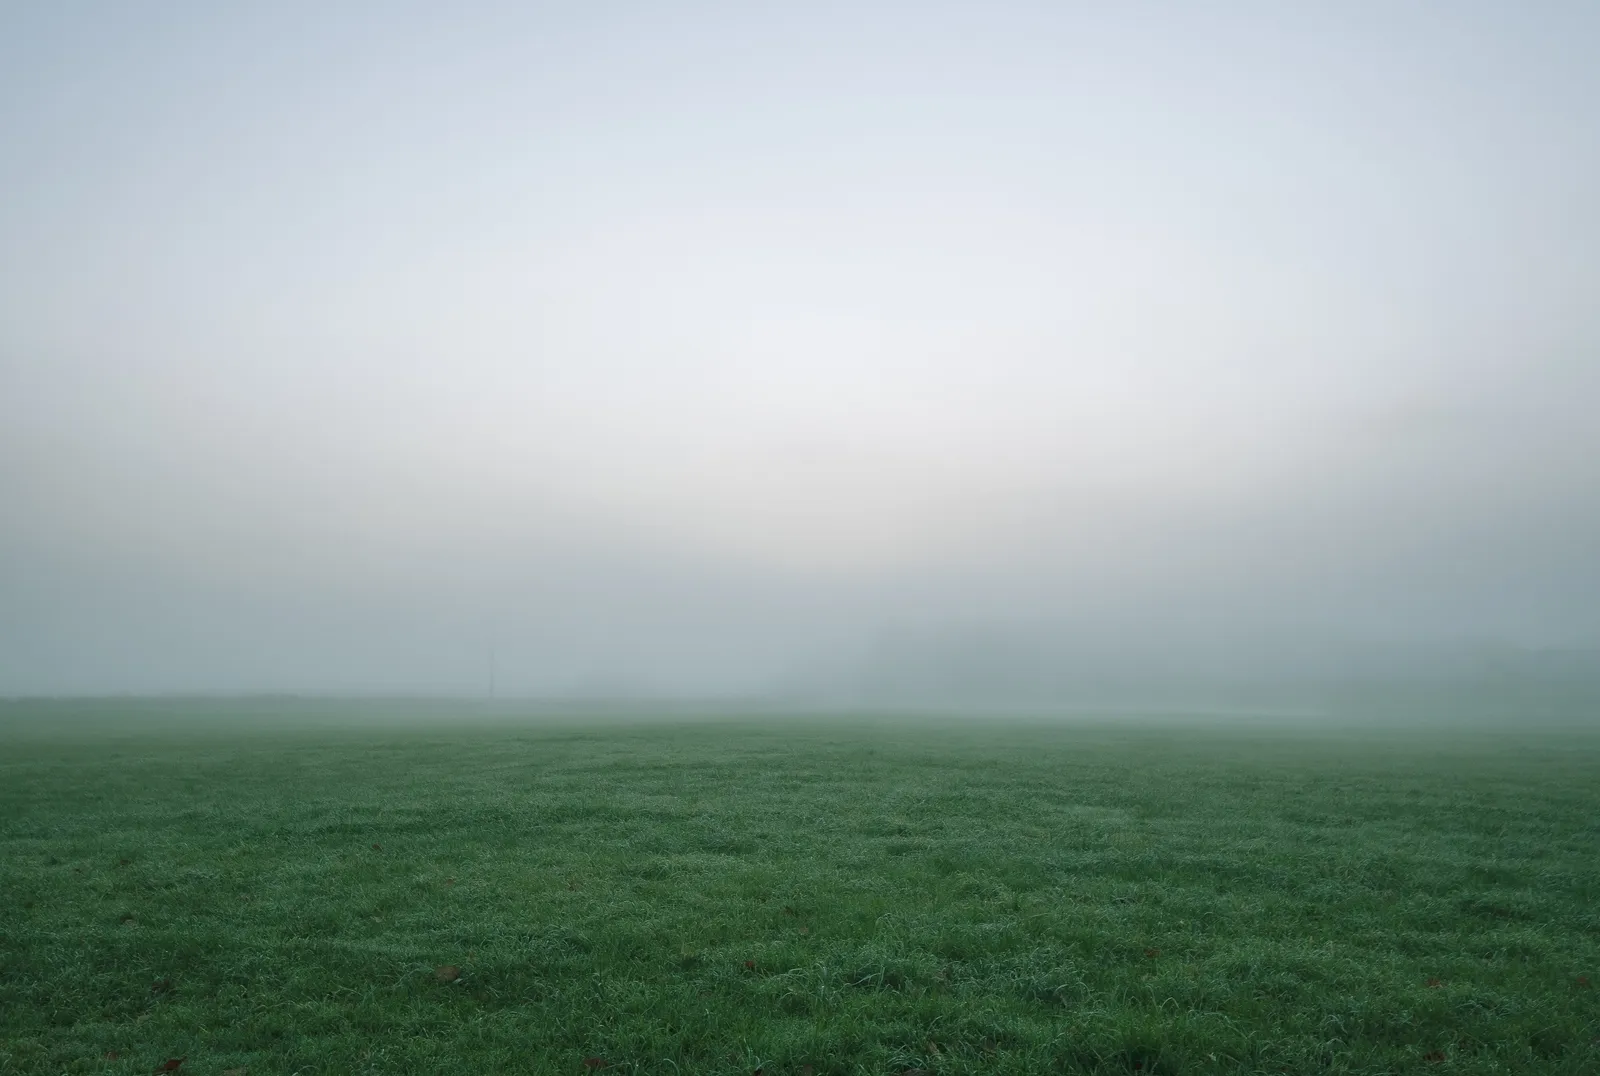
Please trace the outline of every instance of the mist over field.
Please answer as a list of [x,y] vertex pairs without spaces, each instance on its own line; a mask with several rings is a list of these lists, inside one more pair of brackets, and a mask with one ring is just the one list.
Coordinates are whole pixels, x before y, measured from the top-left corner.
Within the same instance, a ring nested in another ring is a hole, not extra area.
[[469,13],[388,5],[16,5],[0,16],[0,695],[243,692],[488,694],[572,698],[756,697],[889,706],[1294,704],[1350,695],[1349,683],[1447,684],[1456,697],[1595,699],[1600,672],[1600,137],[1600,14],[1591,3],[1518,5],[935,5],[479,7]]
[[1595,1076],[1600,1061],[1600,69],[1600,5],[1589,0],[812,2],[116,3],[0,3],[0,1074],[291,1076],[454,1072],[676,1076],[1395,1076]]

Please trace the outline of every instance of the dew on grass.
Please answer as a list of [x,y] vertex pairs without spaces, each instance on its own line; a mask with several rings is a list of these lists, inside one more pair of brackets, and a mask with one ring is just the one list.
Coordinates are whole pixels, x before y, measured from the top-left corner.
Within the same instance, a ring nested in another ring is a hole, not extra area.
[[[918,944],[913,954],[904,958],[922,970],[923,983],[934,989],[924,992],[918,984],[904,995],[891,990],[843,994],[843,1002],[851,1006],[849,1011],[865,1017],[887,1007],[916,1006],[911,1011],[925,1014],[930,1022],[975,1000],[982,1001],[977,1023],[1005,1028],[1006,1039],[997,1044],[993,1038],[978,1039],[988,1033],[977,1030],[975,1034],[952,1031],[952,1040],[937,1043],[925,1042],[925,1049],[906,1053],[892,1060],[880,1053],[876,1072],[887,1076],[900,1076],[908,1066],[923,1064],[910,1059],[919,1051],[934,1071],[942,1073],[952,1066],[961,1067],[964,1056],[980,1065],[1010,1064],[1025,1067],[1033,1061],[1047,1057],[1061,1057],[1073,1059],[1057,1063],[1089,1065],[1092,1058],[1103,1057],[1105,1066],[1125,1073],[1131,1070],[1134,1058],[1116,1054],[1120,1045],[1117,1040],[1123,1032],[1114,1019],[1103,1024],[1091,1023],[1071,1036],[1061,1027],[1063,1011],[1071,1012],[1070,1000],[1077,997],[1119,996],[1132,983],[1172,974],[1185,961],[1176,961],[1173,969],[1159,970],[1125,963],[1127,950],[1136,931],[1118,931],[1120,924],[1102,917],[1097,902],[1104,898],[1107,887],[1121,884],[1117,875],[1110,881],[1094,880],[1096,900],[1086,899],[1079,903],[1065,902],[1039,923],[1027,930],[989,935],[952,928],[955,941],[949,950],[934,944]],[[546,961],[538,976],[541,980],[548,974],[553,989],[543,1000],[565,1004],[569,996],[578,1003],[572,1006],[579,1014],[570,1018],[576,1026],[582,1026],[584,1014],[580,1007],[592,999],[585,987],[595,966],[604,966],[618,952],[626,952],[625,960],[636,961],[648,983],[661,983],[659,997],[675,1010],[710,1009],[716,1016],[731,1010],[736,1016],[747,1008],[751,1015],[770,1007],[772,997],[758,989],[761,984],[749,983],[741,988],[738,983],[729,983],[713,970],[694,975],[673,975],[659,966],[667,963],[662,957],[682,956],[685,960],[696,958],[695,947],[682,941],[684,935],[703,937],[708,946],[707,953],[697,954],[702,966],[719,963],[721,959],[731,959],[731,965],[722,965],[724,978],[728,970],[767,982],[787,984],[787,978],[769,981],[758,960],[737,957],[733,951],[739,942],[723,950],[731,934],[735,935],[742,929],[756,929],[756,924],[729,923],[714,915],[707,915],[709,903],[721,893],[728,898],[727,919],[746,914],[749,906],[738,887],[747,879],[740,875],[725,883],[713,883],[705,893],[689,886],[681,896],[667,896],[664,913],[652,925],[653,932],[648,942],[634,950],[631,933],[623,939],[630,943],[626,950],[612,944],[614,940],[590,928],[587,906],[572,923],[560,924],[561,909],[589,903],[591,896],[602,908],[606,899],[613,899],[612,870],[617,877],[628,878],[627,867],[639,850],[627,842],[620,842],[607,853],[615,856],[614,862],[596,858],[593,868],[596,872],[595,890],[585,890],[586,902],[569,902],[558,896],[567,880],[559,877],[560,858],[579,859],[578,852],[558,849],[551,856],[559,862],[554,872],[541,863],[536,871],[527,861],[510,861],[498,867],[503,874],[487,869],[475,873],[480,886],[488,882],[492,889],[527,887],[527,899],[495,905],[496,915],[504,911],[506,919],[481,932],[474,927],[474,933],[508,935],[527,929],[524,920],[537,920],[545,925],[537,929],[535,944],[555,950],[560,959]],[[118,982],[119,976],[91,977],[92,968],[86,970],[82,981],[96,984],[110,996],[88,998],[90,1005],[100,1005],[113,1014],[127,1009],[123,1021],[124,1033],[115,1033],[115,1024],[108,1024],[109,1037],[130,1037],[136,1039],[130,1046],[131,1054],[122,1055],[122,1060],[129,1060],[130,1071],[151,1072],[141,1066],[161,1061],[160,1045],[179,1045],[177,1041],[163,1043],[155,1037],[158,1025],[173,1019],[190,1020],[190,1006],[202,1007],[212,1003],[209,988],[195,980],[187,967],[183,999],[178,999],[175,992],[158,996],[159,990],[143,996],[143,1005],[138,1004],[141,996],[127,993],[149,967],[159,967],[164,957],[170,958],[172,954],[159,951],[169,944],[166,940],[169,929],[175,934],[184,930],[183,915],[191,911],[190,900],[236,900],[240,895],[230,891],[236,886],[257,885],[263,893],[263,912],[257,916],[248,911],[251,906],[237,905],[233,916],[225,918],[264,936],[276,937],[285,930],[297,929],[307,923],[314,934],[322,927],[322,920],[315,915],[302,919],[289,904],[280,907],[275,903],[280,897],[269,881],[289,877],[309,893],[328,879],[320,872],[286,874],[277,861],[268,860],[260,864],[246,864],[251,873],[234,873],[236,866],[215,876],[194,874],[199,883],[181,899],[161,903],[159,916],[148,925],[140,921],[138,929],[120,928],[112,934],[119,945],[142,941],[149,948],[132,963],[133,976]],[[821,943],[814,955],[818,962],[831,961],[823,971],[809,971],[794,977],[806,979],[802,986],[814,985],[819,995],[831,1001],[841,983],[846,982],[854,961],[866,961],[867,955],[857,955],[857,950],[870,945],[873,919],[867,912],[876,910],[879,890],[863,886],[857,895],[854,881],[828,872],[837,834],[830,830],[804,835],[815,847],[816,871],[821,872],[820,893],[804,913],[782,915],[795,923],[795,934],[788,936],[790,940],[805,940],[808,945],[795,947],[792,956],[812,949],[806,932],[815,933],[808,925],[809,916],[820,909],[829,910],[830,935],[836,937],[829,944],[841,947],[836,951]],[[1600,1057],[1594,1046],[1589,1054],[1581,1054],[1582,1032],[1596,1033],[1581,1024],[1581,1007],[1596,996],[1588,981],[1594,974],[1567,971],[1567,991],[1560,991],[1558,967],[1546,967],[1543,975],[1535,962],[1520,964],[1506,957],[1500,941],[1484,942],[1486,947],[1502,955],[1498,958],[1505,969],[1497,985],[1506,996],[1526,1000],[1526,1011],[1530,1012],[1540,1003],[1556,1014],[1549,1021],[1555,1030],[1540,1045],[1549,1051],[1577,1050],[1580,1056]],[[1390,1026],[1388,1021],[1372,1014],[1390,1008],[1403,1009],[1408,976],[1416,971],[1414,964],[1396,979],[1384,975],[1381,960],[1364,967],[1354,964],[1330,965],[1330,978],[1353,996],[1363,989],[1373,989],[1372,1009],[1357,1008],[1356,1019],[1362,1028],[1384,1030]],[[987,891],[975,886],[971,890],[923,892],[910,885],[919,876],[911,874],[877,879],[880,888],[905,907],[905,915],[929,919],[937,915],[958,915],[957,928],[968,916],[977,917],[985,906]],[[1194,988],[1195,998],[1215,1004],[1220,1011],[1246,1008],[1281,1037],[1289,1036],[1291,1040],[1285,1051],[1286,1057],[1302,1053],[1310,1057],[1318,1044],[1305,1042],[1300,1050],[1293,1047],[1294,1029],[1282,1021],[1294,1015],[1278,1006],[1279,999],[1261,997],[1245,987],[1234,990],[1226,986],[1201,983]],[[1391,1065],[1395,1071],[1444,1072],[1468,1062],[1466,1055],[1460,1062],[1446,1052],[1444,1063],[1429,1064],[1426,1069],[1414,1070],[1415,1066],[1432,1047],[1424,1049],[1418,1039],[1409,1044],[1402,1041],[1385,1041],[1375,1047],[1363,1040],[1362,1048],[1368,1050],[1375,1066]],[[1238,930],[1212,935],[1205,926],[1196,927],[1201,949],[1207,949],[1214,944],[1218,950],[1243,963],[1244,959],[1253,956],[1253,948],[1259,939],[1258,924],[1250,917],[1234,922],[1223,916],[1218,922],[1217,931],[1231,922]],[[1481,1027],[1475,1023],[1472,1030],[1483,1040],[1483,1045],[1475,1045],[1472,1053],[1497,1054],[1514,1062],[1506,1068],[1515,1068],[1516,1059],[1536,1060],[1516,1034],[1522,1030],[1513,1022],[1505,1032],[1500,1032],[1497,1025],[1484,1021]],[[1103,960],[1077,965],[1036,945],[1040,935],[1053,937],[1058,934],[1081,935],[1092,943],[1096,952],[1111,953],[1121,947],[1122,960]],[[871,1065],[862,1056],[849,1056],[858,1049],[849,1041],[819,1036],[810,1045],[819,1055],[833,1059],[813,1066],[813,1076],[832,1070],[833,1065],[847,1066],[852,1061],[861,1063],[864,1070]],[[784,1042],[764,1041],[758,1032],[739,1044],[748,1047],[748,1052],[740,1052],[737,1062],[713,1065],[726,1071],[751,1073],[756,1066],[745,1068],[751,1056],[783,1056],[789,1052]],[[369,900],[388,904],[392,899],[403,905],[421,892],[402,874],[384,880],[385,885],[393,888],[393,892],[361,890],[354,896],[364,903]],[[1220,1038],[1195,1043],[1193,1059],[1204,1065],[1227,1066],[1231,1061],[1216,1059],[1238,1054],[1240,1043]],[[329,961],[315,970],[323,975],[331,975],[340,989],[350,984],[359,989],[368,972],[359,961],[351,961],[347,966],[342,959]],[[466,1001],[467,995],[478,991],[479,973],[475,973],[474,984],[465,984],[464,966],[460,980],[453,983],[439,982],[435,985],[455,985],[457,989],[432,996],[432,1007],[452,1009]],[[1568,953],[1564,963],[1584,963],[1581,943],[1573,946],[1571,938],[1552,933],[1540,936],[1540,953]],[[531,1043],[533,1052],[528,1055],[529,1064],[539,1067],[558,1058],[559,1042],[538,1042],[539,1034],[530,1016],[526,1020],[534,1034],[521,1037],[521,1042]],[[120,915],[132,918],[135,913],[127,912],[108,917],[103,910],[124,898],[113,881],[102,877],[107,892],[99,898],[99,907],[88,907],[87,914],[103,924],[115,925]],[[916,1023],[902,1024],[898,1027],[892,1026],[861,1050],[875,1052],[886,1049],[888,1043],[909,1045],[914,1043]],[[1440,1032],[1440,1041],[1452,1041],[1460,1029],[1458,1022],[1463,1016],[1448,1007],[1427,1015]],[[746,1038],[720,1029],[697,1045],[706,1060],[726,1054],[732,1038]],[[269,851],[276,850],[288,855],[321,857],[326,853],[320,840],[300,843],[270,842]],[[499,1067],[491,1060],[473,1058],[470,1054],[473,1047],[467,1042],[455,1043],[456,1056],[463,1066],[492,1071]],[[574,827],[574,833],[586,840],[609,832],[610,816],[603,813],[583,824],[589,828]],[[795,1003],[787,1005],[785,1019],[808,1019],[813,1015],[822,1016],[825,1006]],[[411,944],[402,936],[411,926],[404,916],[394,918],[385,916],[380,919],[393,927],[385,927],[397,945]],[[619,1054],[619,1061],[614,1063],[619,1071],[631,1068],[637,1055],[651,1056],[649,1041],[641,1041],[639,1050],[628,1049]],[[941,958],[952,958],[963,964],[964,989],[957,997],[950,996],[954,973],[953,965],[941,965]],[[1164,958],[1164,946],[1157,950],[1152,942],[1134,950],[1150,965]],[[1165,1071],[1169,1063],[1158,1055],[1144,1056],[1140,1072]],[[1197,893],[1209,895],[1213,866],[1203,864],[1205,869],[1197,871]],[[973,960],[960,947],[969,945],[975,950],[993,944],[995,951],[993,959]],[[1558,914],[1550,916],[1538,929],[1543,929],[1550,924],[1580,920],[1577,914],[1565,914],[1563,905],[1557,905]],[[799,1062],[774,1061],[774,1071],[799,1076],[805,1071]],[[204,1056],[197,1066],[182,1066],[192,1072],[226,1072],[210,1066],[226,1062],[222,1057],[210,1062]],[[479,850],[486,857],[500,846],[496,843],[483,849],[448,846],[451,852],[464,852],[463,862]],[[426,981],[415,977],[426,966],[417,961],[410,971],[412,985],[427,994]],[[1435,972],[1422,975],[1425,988],[1435,988],[1442,994],[1442,986],[1447,985]],[[427,1013],[427,1006],[416,1010],[417,998],[407,998],[401,986],[395,999],[423,1015]],[[570,1043],[564,1064],[578,1064],[585,1056],[576,1052],[576,1043]],[[360,904],[341,910],[358,929],[359,917]],[[403,1041],[397,1049],[408,1049],[420,1054],[432,1048],[425,1043],[413,1045]],[[496,975],[496,986],[513,989],[522,977],[514,974],[506,984],[498,981],[505,977]],[[149,1024],[134,1023],[143,1007],[154,1011]],[[1412,995],[1413,1007],[1438,1009],[1449,999],[1429,1005]],[[1404,950],[1390,945],[1382,949],[1386,960],[1392,960]],[[775,962],[774,973],[780,973],[791,966],[789,956]],[[499,1016],[504,1019],[526,1019],[520,1008],[514,1015],[505,1010]],[[680,937],[680,954],[671,953],[671,939],[675,933]],[[297,832],[298,823],[292,820],[281,823],[286,832]],[[341,883],[360,879],[360,871],[356,871],[337,880]],[[161,883],[157,875],[150,875],[151,897]],[[1392,942],[1397,935],[1379,931],[1376,935],[1380,946],[1386,936]],[[466,805],[469,818],[475,818],[478,807],[476,802]],[[53,920],[40,918],[40,926],[48,928],[61,926]],[[116,858],[102,854],[95,861],[104,866]],[[860,900],[860,904],[839,906],[834,902],[845,899]],[[1469,924],[1458,933],[1461,938],[1472,938]],[[195,909],[210,913],[214,904],[195,905]],[[153,1039],[141,1050],[137,1044],[141,1036]],[[1025,785],[1017,795],[1032,794],[1032,783]],[[420,932],[412,941],[428,942],[426,932]],[[1208,1062],[1203,1049],[1220,1051]],[[1464,956],[1476,962],[1480,954],[1469,950]],[[107,1071],[121,1067],[120,1061],[103,1065]],[[456,830],[447,828],[441,840],[451,839]],[[1277,1065],[1264,1065],[1263,1072],[1279,1072]],[[551,1015],[559,1019],[567,1015],[552,1007]],[[763,1021],[752,1015],[749,1024],[760,1027]],[[303,959],[306,950],[289,954],[293,959]],[[470,952],[462,955],[477,967],[478,962]],[[833,967],[832,962],[837,959],[845,962],[842,970]],[[49,877],[35,866],[35,874],[40,880]],[[420,854],[430,859],[435,849],[427,848]],[[459,878],[438,879],[446,887]],[[1184,840],[1191,836],[1189,829],[1180,827]],[[533,1014],[543,1018],[544,1008],[534,1008]],[[631,899],[635,894],[625,888],[621,895]],[[664,780],[677,781],[676,773],[668,773]],[[422,927],[430,926],[420,914],[417,920]],[[556,977],[558,970],[569,977],[564,982]],[[354,864],[343,863],[336,866],[348,871]],[[1480,975],[1473,977],[1474,984],[1488,979]],[[1132,986],[1130,993],[1137,999],[1139,987]],[[1543,993],[1543,1002],[1532,992],[1534,988]],[[138,882],[129,870],[129,886]],[[661,838],[664,843],[674,838],[670,832]],[[263,1071],[257,1062],[251,1064],[252,1071]],[[421,842],[408,839],[408,849]],[[781,939],[781,924],[774,924],[779,928],[774,936]],[[39,1023],[45,1027],[48,1016],[46,1012]],[[327,922],[338,923],[330,911]],[[583,984],[572,988],[569,995],[566,989],[572,983]],[[1050,1005],[1040,1004],[1039,998],[1048,998]],[[765,809],[759,802],[748,809]],[[262,826],[280,824],[268,819]],[[1287,1072],[1301,1071],[1291,1064]],[[183,1007],[178,1012],[172,1009],[174,1003]],[[336,884],[328,887],[330,891],[343,887]],[[584,797],[590,794],[587,789],[579,789]],[[589,1072],[586,1067],[568,1071]],[[309,797],[310,802],[321,803],[316,797]],[[1187,989],[1187,984],[1179,984],[1176,989]],[[187,875],[181,880],[187,885],[190,880]],[[1392,925],[1395,931],[1406,924]],[[1430,983],[1431,978],[1437,979],[1437,987]],[[780,910],[797,906],[780,905]],[[1267,871],[1263,877],[1277,877]],[[877,950],[863,950],[875,956]],[[1472,1019],[1477,1020],[1479,1014],[1471,1013]],[[607,913],[596,911],[596,918]],[[153,980],[145,979],[148,989]],[[86,873],[95,872],[91,864]],[[1468,1004],[1473,1000],[1469,998],[1460,1003]],[[153,936],[140,932],[155,931]],[[1253,854],[1254,843],[1247,850]],[[400,1060],[391,1054],[390,1061]],[[304,895],[297,889],[293,895]],[[942,1055],[951,1052],[950,1059]],[[496,842],[499,836],[491,833]],[[1375,904],[1375,896],[1368,904]],[[431,955],[424,948],[423,955]]]

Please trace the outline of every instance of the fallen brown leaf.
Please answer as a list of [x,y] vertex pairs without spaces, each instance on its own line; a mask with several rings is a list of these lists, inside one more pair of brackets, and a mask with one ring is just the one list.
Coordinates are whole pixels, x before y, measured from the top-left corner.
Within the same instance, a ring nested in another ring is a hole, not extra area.
[[587,1069],[596,1070],[607,1067],[607,1062],[602,1058],[596,1056],[585,1058],[582,1062],[582,1066]]
[[177,1072],[186,1060],[186,1057],[170,1058],[164,1061],[154,1070],[159,1073],[166,1072]]
[[239,1067],[235,1068],[231,1068],[223,1070],[223,1076],[248,1076],[248,1067]]
[[461,974],[459,966],[449,965],[437,967],[435,972],[437,980],[441,982],[452,982],[458,980]]
[[114,1061],[119,1059],[121,1055],[117,1050],[109,1050],[104,1055],[104,1060]]
[[150,986],[150,991],[155,994],[168,993],[174,989],[174,982],[169,978],[164,978],[156,981]]
[[381,845],[377,843],[372,843],[370,848],[374,851],[382,851]]

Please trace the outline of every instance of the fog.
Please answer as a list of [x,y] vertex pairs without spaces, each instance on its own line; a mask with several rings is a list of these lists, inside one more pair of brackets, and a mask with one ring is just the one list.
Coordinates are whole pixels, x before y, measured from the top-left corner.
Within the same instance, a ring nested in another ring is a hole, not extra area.
[[1570,679],[1600,669],[1600,67],[1600,9],[1591,3],[1443,4],[1151,4],[562,5],[10,5],[0,19],[0,695],[292,691],[662,698],[727,696],[967,706],[1180,697],[1195,686],[1506,669]]

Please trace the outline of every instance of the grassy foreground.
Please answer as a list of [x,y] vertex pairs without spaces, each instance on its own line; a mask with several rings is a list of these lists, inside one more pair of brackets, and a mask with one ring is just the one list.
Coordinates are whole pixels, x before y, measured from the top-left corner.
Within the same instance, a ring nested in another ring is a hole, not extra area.
[[0,1073],[149,1072],[182,1057],[180,1073],[757,1073],[1600,1073],[1600,742],[1478,733],[1441,739],[1100,724],[940,726],[822,721],[449,725],[380,729],[145,728],[135,714],[97,728],[13,712],[0,726]]

